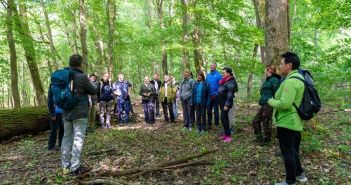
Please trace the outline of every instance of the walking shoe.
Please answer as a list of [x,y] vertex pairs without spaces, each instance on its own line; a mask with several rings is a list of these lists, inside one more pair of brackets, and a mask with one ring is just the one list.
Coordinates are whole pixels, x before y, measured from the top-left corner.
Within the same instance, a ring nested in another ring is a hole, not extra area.
[[296,180],[300,181],[299,182],[303,183],[307,182],[308,179],[307,178],[304,172],[301,174],[302,175],[296,176]]
[[275,183],[275,185],[296,185],[296,183],[290,184],[289,184],[285,181],[279,183]]
[[74,171],[72,171],[68,174],[71,176],[77,176],[85,173],[89,171],[89,169],[82,166],[78,167],[78,169]]
[[230,136],[225,136],[223,140],[225,143],[230,143],[232,141],[232,137]]
[[192,131],[192,128],[190,127],[187,129],[190,131]]
[[62,173],[63,177],[64,175],[68,175],[70,172],[68,168],[62,168]]

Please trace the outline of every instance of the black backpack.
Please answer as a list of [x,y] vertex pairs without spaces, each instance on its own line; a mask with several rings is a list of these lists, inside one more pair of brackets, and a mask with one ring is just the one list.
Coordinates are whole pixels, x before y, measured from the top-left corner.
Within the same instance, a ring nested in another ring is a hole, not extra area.
[[[317,90],[314,88],[313,83],[313,79],[310,74],[307,70],[303,70],[308,72],[303,73],[304,79],[297,77],[291,77],[299,80],[303,82],[305,87],[303,97],[301,103],[299,107],[297,107],[295,103],[293,104],[295,108],[296,108],[299,115],[303,120],[309,120],[311,119],[320,111],[321,107],[321,103]],[[305,80],[308,75],[309,79]]]

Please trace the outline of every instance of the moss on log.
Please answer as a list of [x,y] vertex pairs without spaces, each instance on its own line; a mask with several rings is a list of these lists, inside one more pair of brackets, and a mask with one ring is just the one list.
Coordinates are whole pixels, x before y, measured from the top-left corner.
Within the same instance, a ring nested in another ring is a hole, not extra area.
[[27,134],[33,135],[50,129],[50,123],[49,125],[50,118],[47,107],[29,107],[31,108],[14,109],[0,110],[0,142],[5,141],[15,136],[24,135],[29,135]]

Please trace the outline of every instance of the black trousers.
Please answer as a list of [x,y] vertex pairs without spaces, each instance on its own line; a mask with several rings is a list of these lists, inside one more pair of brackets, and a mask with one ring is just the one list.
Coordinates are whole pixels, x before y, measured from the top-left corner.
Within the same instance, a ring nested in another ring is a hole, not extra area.
[[56,121],[51,120],[50,122],[50,126],[51,130],[49,136],[48,145],[48,149],[50,150],[55,148],[57,137],[58,135],[59,143],[59,147],[61,147],[61,145],[64,133],[64,128],[63,123],[62,114],[56,114]]
[[224,110],[224,105],[222,105],[220,106],[221,110],[221,120],[224,130],[226,136],[231,136],[231,132],[229,120],[229,116],[228,114],[230,109],[228,107],[228,110]]
[[163,102],[162,100],[162,105],[163,109],[164,117],[167,122],[171,121],[172,122],[176,121],[175,120],[174,114],[173,111],[173,103],[172,101],[168,101],[166,97]]
[[296,182],[296,176],[300,175],[304,172],[303,171],[300,161],[299,153],[299,149],[301,138],[301,134],[299,131],[295,131],[288,129],[280,127],[277,127],[277,137],[279,141],[280,148],[284,159],[284,162],[286,174],[286,182],[290,184],[292,184]]
[[215,125],[218,126],[219,126],[219,106],[218,102],[217,97],[213,97],[215,98],[211,98],[211,100],[210,105],[209,105],[207,110],[208,118],[208,126],[211,127],[212,123],[212,110],[214,110],[215,121]]
[[153,99],[155,106],[155,113],[156,117],[160,116],[160,101],[158,96],[156,96],[154,100]]
[[196,122],[198,130],[202,131],[206,130],[206,113],[207,113],[206,111],[207,107],[206,105],[196,104],[195,103],[196,118]]

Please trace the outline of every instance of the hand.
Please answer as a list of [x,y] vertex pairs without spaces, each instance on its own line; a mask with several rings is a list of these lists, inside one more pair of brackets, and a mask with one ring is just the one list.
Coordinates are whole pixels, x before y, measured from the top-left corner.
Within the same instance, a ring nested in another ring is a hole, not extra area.
[[52,116],[51,119],[52,121],[56,121],[56,116]]
[[229,110],[227,106],[224,106],[224,110],[227,111]]

